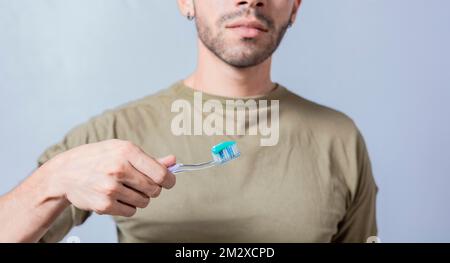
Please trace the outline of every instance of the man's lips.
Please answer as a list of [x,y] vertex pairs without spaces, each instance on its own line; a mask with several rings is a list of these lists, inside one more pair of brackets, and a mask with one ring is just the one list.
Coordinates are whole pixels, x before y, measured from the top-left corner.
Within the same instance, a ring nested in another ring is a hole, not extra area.
[[261,23],[255,20],[240,20],[242,21],[237,21],[226,26],[227,29],[231,29],[242,36],[243,37],[252,38],[264,33],[268,32],[268,29]]

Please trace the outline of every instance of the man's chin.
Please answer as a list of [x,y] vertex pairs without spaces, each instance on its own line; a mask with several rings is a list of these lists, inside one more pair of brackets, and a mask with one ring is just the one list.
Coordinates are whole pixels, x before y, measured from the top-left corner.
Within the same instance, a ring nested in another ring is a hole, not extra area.
[[247,56],[242,56],[244,57],[236,58],[237,57],[226,59],[221,59],[224,61],[229,65],[238,68],[248,68],[256,66],[262,63],[264,60],[254,58]]

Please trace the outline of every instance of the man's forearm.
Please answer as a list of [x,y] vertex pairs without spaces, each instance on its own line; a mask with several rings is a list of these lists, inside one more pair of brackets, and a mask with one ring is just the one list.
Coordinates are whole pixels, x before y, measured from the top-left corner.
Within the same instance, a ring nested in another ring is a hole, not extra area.
[[59,194],[57,190],[52,187],[50,175],[45,174],[45,169],[38,170],[13,190],[0,198],[0,242],[37,242],[48,230],[51,225],[70,203],[66,199],[63,195]]

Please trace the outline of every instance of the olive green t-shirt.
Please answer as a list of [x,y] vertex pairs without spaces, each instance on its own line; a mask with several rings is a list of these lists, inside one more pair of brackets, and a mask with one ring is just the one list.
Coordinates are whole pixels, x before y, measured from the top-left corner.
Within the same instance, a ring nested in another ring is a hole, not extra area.
[[[218,108],[196,109],[194,98],[196,92],[181,81],[177,81],[167,89],[106,112],[71,130],[62,141],[46,150],[39,159],[38,164],[42,164],[56,155],[77,146],[115,138],[130,141],[142,148],[149,155],[159,157],[174,154],[180,163],[198,163],[211,160],[210,148],[220,142],[232,140],[236,141],[241,154],[239,158],[223,165],[200,171],[177,174],[177,182],[174,188],[163,191],[159,197],[152,200],[147,208],[141,209],[131,218],[115,217],[119,242],[365,242],[368,237],[377,235],[375,207],[377,188],[373,176],[367,150],[362,136],[352,120],[342,113],[307,100],[291,92],[281,85],[267,95],[250,98],[242,98],[242,102],[257,101],[258,112],[268,112],[270,116],[278,116],[278,138],[274,146],[260,146],[267,133],[250,131],[257,123],[249,121],[249,109],[235,108],[247,112],[244,127],[245,134],[231,134],[224,129],[224,135],[199,133],[195,129],[194,121],[184,123],[185,134],[174,133],[174,123],[181,114],[174,101],[191,102],[193,115],[198,114],[206,119],[221,111],[212,111],[226,105],[230,98],[201,93],[201,102],[213,101]],[[90,216],[90,212],[80,210],[72,206],[66,209],[57,219],[41,241],[56,242],[62,240],[71,228],[81,224]],[[239,124],[237,116],[234,120],[237,128]],[[272,107],[278,101],[278,110]]]

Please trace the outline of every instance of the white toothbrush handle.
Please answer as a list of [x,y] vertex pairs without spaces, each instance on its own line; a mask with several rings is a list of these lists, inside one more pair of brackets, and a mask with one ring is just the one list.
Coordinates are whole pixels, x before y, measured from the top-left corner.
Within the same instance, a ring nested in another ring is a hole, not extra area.
[[197,164],[190,164],[190,165],[178,163],[168,168],[169,171],[174,174],[183,172],[188,171],[193,171],[200,170],[212,167],[218,164],[218,162],[214,161],[210,161],[208,162]]

